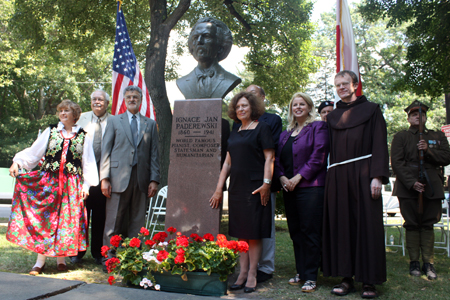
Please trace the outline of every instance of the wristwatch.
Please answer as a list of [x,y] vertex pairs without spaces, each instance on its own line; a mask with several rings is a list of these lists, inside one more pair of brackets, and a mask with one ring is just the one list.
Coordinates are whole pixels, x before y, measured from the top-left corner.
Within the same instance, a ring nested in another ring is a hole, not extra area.
[[272,181],[273,180],[267,179],[266,178],[262,181],[265,183],[271,185]]

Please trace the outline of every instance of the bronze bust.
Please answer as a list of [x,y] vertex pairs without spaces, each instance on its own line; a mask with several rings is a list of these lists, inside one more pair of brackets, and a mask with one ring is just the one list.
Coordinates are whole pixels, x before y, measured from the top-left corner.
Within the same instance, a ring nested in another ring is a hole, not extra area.
[[240,78],[228,72],[220,66],[218,62],[226,58],[231,50],[233,40],[231,32],[227,26],[222,22],[213,18],[208,17],[198,20],[191,30],[188,41],[189,51],[198,62],[198,66],[187,75],[180,78],[176,81],[178,87],[186,99],[223,98],[242,81]]

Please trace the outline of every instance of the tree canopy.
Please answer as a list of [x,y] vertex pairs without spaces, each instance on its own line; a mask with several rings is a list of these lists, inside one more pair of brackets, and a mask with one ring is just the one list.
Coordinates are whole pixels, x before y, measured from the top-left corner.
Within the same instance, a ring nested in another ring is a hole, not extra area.
[[[162,157],[161,159],[163,183],[167,177],[168,158],[172,118],[170,106],[165,88],[165,79],[176,78],[176,61],[168,59],[167,49],[170,33],[174,29],[183,34],[199,17],[212,16],[226,23],[232,31],[235,45],[249,47],[250,51],[246,58],[246,66],[254,75],[254,83],[264,86],[272,101],[286,103],[294,92],[308,83],[308,75],[315,67],[315,63],[311,56],[311,36],[314,26],[309,20],[313,4],[311,0],[251,0],[247,1],[223,0],[194,1],[188,0],[125,0],[122,4],[134,50],[139,61],[145,62],[145,80],[155,107],[158,122]],[[35,55],[45,53],[51,57],[60,51],[73,52],[75,57],[90,57],[102,45],[113,44],[115,27],[116,7],[115,1],[92,0],[83,1],[69,0],[15,0],[10,27],[21,41],[27,41],[29,49],[33,50]],[[183,45],[177,45],[177,54],[188,48]]]
[[[426,95],[420,96],[414,93],[414,89],[405,85],[400,91],[397,85],[405,76],[405,63],[409,44],[409,40],[406,34],[408,24],[397,24],[387,27],[390,22],[389,18],[385,19],[370,20],[362,16],[358,5],[350,10],[353,24],[354,34],[363,87],[363,93],[369,100],[379,104],[385,116],[388,132],[389,145],[394,134],[409,127],[406,114],[403,110],[414,100],[420,100],[431,108],[428,114],[427,128],[438,130],[445,124],[445,111],[442,98],[432,99]],[[334,77],[335,71],[335,12],[326,12],[321,15],[321,20],[318,30],[314,36],[315,53],[317,57],[321,57],[324,62],[319,69],[318,74],[313,75],[314,81],[309,87],[310,94],[315,95],[314,100],[323,101],[324,94],[323,79],[326,75]]]
[[421,0],[400,1],[384,0],[365,0],[361,8],[361,12],[364,18],[374,21],[382,18],[387,20],[387,26],[391,28],[401,24],[406,24],[407,28],[405,33],[408,38],[407,54],[404,63],[404,76],[397,81],[397,89],[400,90],[408,87],[418,94],[427,94],[433,97],[438,97],[444,94],[448,94],[450,98],[450,22],[450,1],[446,0],[429,0],[425,1]]

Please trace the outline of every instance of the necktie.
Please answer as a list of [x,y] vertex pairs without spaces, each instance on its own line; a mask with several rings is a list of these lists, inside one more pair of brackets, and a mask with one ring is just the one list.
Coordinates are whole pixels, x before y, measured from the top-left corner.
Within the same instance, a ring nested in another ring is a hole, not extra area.
[[131,126],[131,130],[133,138],[134,145],[136,148],[137,139],[138,135],[137,124],[136,116],[134,114],[132,117]]
[[199,90],[204,94],[208,94],[210,93],[211,79],[214,75],[215,72],[212,70],[210,70],[203,73],[197,75],[198,83]]
[[134,145],[135,151],[134,150],[133,160],[132,164],[133,166],[137,164],[137,145],[138,133],[136,116],[134,114],[132,117],[131,126],[131,130],[133,138]]
[[97,123],[96,121],[95,126],[94,140],[93,144],[94,152],[97,164],[100,160],[101,156],[101,152],[102,134],[102,130],[100,120],[101,119],[97,118]]

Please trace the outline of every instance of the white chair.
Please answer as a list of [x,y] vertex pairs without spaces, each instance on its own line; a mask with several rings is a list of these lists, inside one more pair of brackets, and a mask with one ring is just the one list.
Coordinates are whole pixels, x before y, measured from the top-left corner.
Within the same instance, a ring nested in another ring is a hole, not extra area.
[[165,230],[158,229],[164,226],[164,222],[161,220],[166,214],[166,210],[165,203],[167,198],[167,194],[168,186],[165,186],[159,190],[158,194],[151,198],[148,209],[147,216],[146,228],[150,230],[151,228],[151,232],[150,236],[153,237],[154,232],[160,232]]
[[435,245],[434,248],[437,249],[443,249],[446,250],[442,253],[435,253],[438,254],[443,254],[447,253],[447,256],[450,257],[450,240],[449,242],[450,231],[449,222],[450,224],[449,215],[449,203],[447,198],[442,201],[442,205],[443,211],[441,219],[438,223],[434,224],[434,228],[439,230],[441,235],[439,240],[435,241]]
[[[399,204],[397,196],[392,196],[392,192],[390,194],[384,191],[384,185],[383,188],[383,211],[385,239],[385,246],[387,247],[402,248],[402,253],[405,257],[405,244],[403,223],[403,219],[399,211]],[[396,230],[399,234],[399,238],[396,240],[394,235],[390,229]],[[392,191],[395,183],[395,178],[390,178],[391,191]],[[390,240],[391,235],[394,236],[394,241]]]

